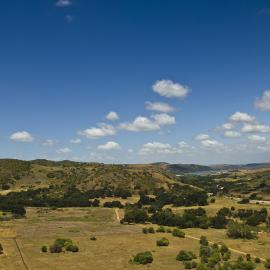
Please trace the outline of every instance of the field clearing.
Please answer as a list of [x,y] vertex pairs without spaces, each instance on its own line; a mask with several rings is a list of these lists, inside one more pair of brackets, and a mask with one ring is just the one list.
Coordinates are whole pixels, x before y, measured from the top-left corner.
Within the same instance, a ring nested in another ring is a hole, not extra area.
[[[204,208],[209,216],[214,216],[217,212],[220,209],[224,207],[230,208],[233,206],[236,210],[239,209],[248,209],[259,210],[262,208],[266,208],[270,214],[270,205],[249,204],[240,204],[234,199],[226,197],[216,197],[216,199],[215,203],[209,203],[209,205],[203,206],[200,207]],[[183,213],[185,209],[194,209],[198,208],[198,206],[184,207],[173,207],[169,207],[172,208],[174,212],[179,213]]]
[[[189,229],[183,230],[187,233],[187,238],[177,238],[168,233],[142,234],[142,227],[152,225],[121,225],[117,219],[116,213],[116,209],[100,208],[69,208],[52,210],[47,208],[27,208],[27,218],[8,221],[0,223],[0,243],[3,245],[5,254],[0,257],[0,270],[22,270],[26,269],[24,266],[14,239],[16,239],[24,260],[30,270],[65,270],[70,269],[87,270],[91,269],[98,270],[119,269],[117,270],[132,269],[145,269],[148,267],[129,264],[129,260],[138,252],[147,251],[152,251],[155,260],[149,269],[159,270],[172,269],[170,270],[183,269],[183,265],[175,259],[176,256],[181,249],[189,250],[194,252],[198,255],[199,241],[191,237],[198,238],[202,235],[207,236],[210,241],[219,242],[224,242],[231,248],[257,256],[264,258],[268,258],[268,248],[270,245],[270,236],[267,234],[261,234],[257,240],[232,240],[227,238],[225,230],[209,229],[205,230],[199,229]],[[78,245],[80,249],[78,253],[73,253],[65,252],[59,254],[43,253],[40,250],[43,245],[50,246],[57,237],[70,238]],[[156,247],[156,241],[162,237],[167,237],[171,244],[167,247]],[[95,241],[90,240],[90,236],[96,236],[97,240]],[[123,215],[123,210],[119,210],[120,219]],[[233,253],[234,258],[240,253]],[[210,204],[209,209],[214,206],[216,204]],[[219,209],[222,201],[218,201]],[[257,269],[263,269],[261,264]]]

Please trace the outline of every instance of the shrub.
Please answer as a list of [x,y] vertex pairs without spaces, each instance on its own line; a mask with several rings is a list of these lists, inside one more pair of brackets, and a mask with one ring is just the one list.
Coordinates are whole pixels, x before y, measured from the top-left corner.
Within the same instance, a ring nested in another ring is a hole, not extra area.
[[172,231],[169,227],[166,231],[168,233],[172,233]]
[[0,254],[3,254],[3,247],[1,243],[0,246]]
[[228,261],[231,257],[231,253],[229,252],[227,252],[223,254],[222,257],[224,261]]
[[62,251],[62,247],[58,245],[54,245],[56,244],[53,245],[49,247],[51,248],[49,248],[51,253],[61,253]]
[[176,260],[181,261],[192,261],[190,260],[196,259],[196,255],[193,253],[189,251],[181,250],[178,254],[176,258]]
[[144,234],[148,234],[148,228],[144,227],[142,230],[142,231]]
[[89,240],[96,241],[97,240],[95,236],[93,236],[89,238],[91,239]]
[[176,237],[183,238],[185,237],[185,233],[182,231],[178,229],[173,229],[172,234],[172,235]]
[[153,262],[153,256],[151,252],[149,251],[145,251],[147,252],[143,252],[136,254],[136,255],[133,260],[133,262],[137,264],[141,264],[144,265],[149,264]]
[[45,253],[47,252],[47,246],[42,246],[41,251]]
[[165,232],[165,228],[163,226],[159,226],[161,227],[157,228],[156,232],[159,232],[164,233]]
[[251,255],[250,254],[246,254],[246,259],[247,261],[251,261]]
[[251,230],[253,229],[249,226],[245,224],[238,223],[238,222],[233,221],[229,223],[227,231],[227,235],[229,238],[233,238],[235,239],[239,238],[248,239],[252,239],[256,237],[256,233]]
[[148,229],[148,233],[153,233],[151,234],[155,233],[155,231],[153,227],[149,227]]
[[192,262],[190,261],[184,261],[183,265],[184,263],[184,268],[187,269],[192,269]]
[[54,241],[54,245],[59,246],[62,248],[66,247],[73,244],[72,240],[71,239],[63,238],[58,238]]
[[210,203],[215,203],[216,199],[215,201],[215,198],[211,198],[210,201]]
[[268,258],[265,262],[264,264],[265,268],[270,269],[270,258]]
[[254,261],[256,262],[254,263],[260,263],[261,261],[262,260],[258,257],[256,257]]
[[66,248],[67,251],[74,252],[78,252],[79,250],[78,246],[74,245],[68,245]]
[[169,240],[168,239],[163,237],[164,238],[162,238],[158,240],[157,240],[156,244],[158,245],[156,246],[168,246],[169,244]]
[[206,236],[201,236],[200,239],[200,244],[204,246],[208,246],[208,241]]

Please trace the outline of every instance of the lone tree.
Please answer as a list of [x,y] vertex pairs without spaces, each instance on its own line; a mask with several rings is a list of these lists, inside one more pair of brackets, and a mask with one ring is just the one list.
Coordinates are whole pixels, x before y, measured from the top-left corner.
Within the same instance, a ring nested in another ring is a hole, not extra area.
[[144,265],[149,264],[153,262],[153,256],[151,252],[149,251],[144,251],[146,252],[141,252],[137,254],[136,255],[133,260],[134,263],[136,264],[140,264]]

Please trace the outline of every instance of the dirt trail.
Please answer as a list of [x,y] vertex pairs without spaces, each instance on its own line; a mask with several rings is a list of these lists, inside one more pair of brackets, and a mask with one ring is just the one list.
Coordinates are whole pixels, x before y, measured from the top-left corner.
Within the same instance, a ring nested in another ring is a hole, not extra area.
[[20,249],[17,241],[16,238],[13,238],[15,245],[16,246],[18,251],[23,264],[26,270],[29,270],[29,268],[24,259],[22,253]]
[[119,209],[117,208],[115,209],[116,219],[119,223],[120,221]]
[[[229,250],[235,253],[237,253],[242,255],[246,255],[247,253],[240,250],[235,249],[231,248],[229,248]],[[191,239],[200,241],[200,238],[199,238],[189,235],[186,234],[185,237]],[[216,242],[211,241],[207,241],[211,244],[213,244]],[[262,258],[260,258],[262,262],[263,260],[265,263],[266,259]],[[251,255],[251,257],[255,258],[258,256]]]

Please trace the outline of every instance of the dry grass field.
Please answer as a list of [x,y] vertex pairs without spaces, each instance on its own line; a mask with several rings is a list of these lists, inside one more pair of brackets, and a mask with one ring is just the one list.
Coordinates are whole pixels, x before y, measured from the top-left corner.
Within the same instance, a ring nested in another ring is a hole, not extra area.
[[[115,209],[97,208],[70,208],[53,210],[42,208],[27,208],[27,218],[3,222],[0,225],[0,242],[4,248],[4,254],[0,258],[0,270],[7,270],[65,270],[69,269],[86,270],[102,270],[115,269],[119,270],[136,269],[147,269],[147,267],[129,264],[129,260],[138,252],[150,250],[153,254],[155,260],[149,268],[155,270],[169,270],[183,269],[183,265],[174,258],[181,249],[191,250],[198,254],[199,243],[196,239],[205,234],[209,240],[216,242],[224,242],[231,248],[264,258],[268,258],[268,248],[270,244],[270,236],[266,234],[260,234],[257,240],[232,240],[227,238],[224,230],[206,229],[186,229],[187,238],[176,238],[166,233],[142,234],[141,230],[144,225],[121,225],[116,217]],[[41,246],[45,245],[50,246],[57,237],[71,238],[80,248],[78,253],[63,252],[59,254],[41,253]],[[217,203],[206,207],[209,213],[213,213],[222,206],[234,205],[226,198],[218,198]],[[166,247],[156,247],[156,240],[165,235],[170,241],[170,245]],[[89,240],[91,236],[96,236],[96,241]],[[242,206],[235,203],[239,208],[243,207],[247,208],[247,205]],[[234,256],[239,256],[239,252],[233,252]],[[249,207],[260,207],[255,204]],[[124,214],[120,210],[120,217]],[[23,265],[22,257],[25,262]],[[258,269],[263,268],[259,265]],[[21,251],[22,259],[19,251]]]

